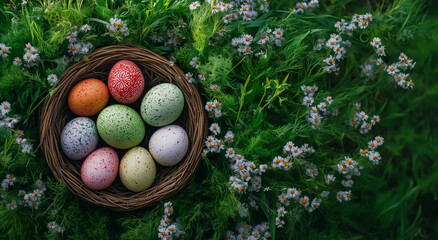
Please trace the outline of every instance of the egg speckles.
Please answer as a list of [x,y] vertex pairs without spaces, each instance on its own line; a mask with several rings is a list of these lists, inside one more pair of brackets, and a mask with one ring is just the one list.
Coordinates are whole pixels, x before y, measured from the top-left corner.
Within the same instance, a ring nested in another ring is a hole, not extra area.
[[76,84],[70,92],[68,98],[68,104],[71,111],[75,114],[81,116],[92,116],[99,113],[106,105],[109,99],[109,93],[106,84],[99,80],[95,79],[87,79]]
[[93,190],[100,190],[104,189],[108,187],[113,183],[117,176],[119,165],[119,159],[116,151],[111,148],[107,147],[103,147],[91,153],[84,161],[81,167],[81,176],[82,180],[86,186]]
[[149,150],[156,162],[164,166],[171,166],[175,165],[183,159],[188,149],[189,144],[189,140],[188,136],[186,132],[182,127],[175,125],[170,125],[161,128],[156,131],[151,137],[149,141]]
[[167,125],[171,123],[177,119],[183,110],[184,106],[184,97],[180,89],[176,85],[168,83],[162,83],[150,89],[144,97],[140,109],[142,118],[150,125],[159,127]]
[[111,146],[120,149],[126,149],[131,148],[139,144],[143,139],[145,135],[145,125],[142,119],[138,113],[133,109],[129,107],[124,105],[117,104],[109,106],[102,110],[98,117],[97,122],[97,126],[98,132],[104,141]]
[[144,77],[140,69],[136,64],[131,61],[127,60],[123,60],[116,63],[112,68],[109,74],[108,79],[108,87],[110,92],[114,99],[121,103],[130,104],[136,101],[142,95],[144,88],[145,84]]
[[99,139],[94,121],[89,118],[85,117],[77,117],[68,122],[64,128],[61,134],[61,147],[66,156],[70,159],[75,160],[79,160],[84,158],[93,151],[96,147]]
[[155,178],[156,174],[156,166],[154,161],[151,155],[145,148],[141,147],[134,147],[127,152],[123,157],[120,163],[120,170],[119,175],[122,183],[125,187],[131,191],[138,192],[142,191],[146,189],[151,186]]

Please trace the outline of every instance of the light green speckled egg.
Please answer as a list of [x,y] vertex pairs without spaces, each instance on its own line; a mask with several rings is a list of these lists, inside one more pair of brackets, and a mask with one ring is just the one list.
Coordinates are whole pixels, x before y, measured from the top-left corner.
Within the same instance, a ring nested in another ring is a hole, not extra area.
[[101,111],[98,117],[97,122],[97,129],[99,134],[106,143],[115,148],[122,149],[126,149],[134,147],[141,143],[144,138],[145,134],[145,125],[142,119],[138,113],[133,109],[129,107],[124,105],[116,104],[107,107]]
[[141,115],[145,122],[152,126],[161,127],[169,124],[176,120],[180,115],[183,110],[184,106],[184,97],[180,89],[176,85],[169,83],[163,83],[156,86],[149,90],[143,99],[141,105],[140,112],[141,110]]

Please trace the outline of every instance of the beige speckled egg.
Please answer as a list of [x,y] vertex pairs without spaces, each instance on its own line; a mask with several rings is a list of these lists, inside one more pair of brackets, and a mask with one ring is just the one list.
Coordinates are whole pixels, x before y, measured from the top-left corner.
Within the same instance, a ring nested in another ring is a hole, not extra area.
[[175,165],[183,159],[188,149],[189,143],[189,139],[187,134],[185,130],[181,127],[177,125],[170,125],[161,128],[156,131],[151,137],[149,141],[149,150],[151,154],[155,161],[161,165],[166,166],[171,166]]
[[175,85],[170,83],[162,83],[152,88],[147,92],[142,101],[140,109],[141,115],[145,122],[152,126],[161,127],[169,124],[175,121],[180,115],[183,110],[184,106],[184,98],[183,94],[179,88]]
[[151,186],[155,178],[156,174],[156,166],[154,160],[149,152],[145,148],[141,147],[134,147],[127,152],[123,157],[120,163],[119,174],[121,181],[125,187],[131,191],[135,192],[139,192],[144,190]]

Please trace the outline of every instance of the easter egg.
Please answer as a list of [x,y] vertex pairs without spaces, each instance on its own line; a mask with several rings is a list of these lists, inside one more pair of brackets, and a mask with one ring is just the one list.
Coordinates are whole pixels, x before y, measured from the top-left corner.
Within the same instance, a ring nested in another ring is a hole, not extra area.
[[142,94],[144,89],[145,83],[143,75],[140,69],[136,64],[131,61],[127,60],[123,60],[116,63],[112,68],[109,74],[108,79],[108,87],[111,94],[115,100],[121,103],[130,104],[136,101]]
[[89,79],[82,81],[75,85],[70,92],[68,98],[68,105],[71,111],[75,114],[81,116],[92,116],[98,113],[106,106],[109,99],[109,94],[108,89],[105,83],[99,80],[95,79]]
[[156,174],[156,166],[154,161],[151,155],[145,148],[141,147],[134,147],[127,152],[123,157],[120,163],[120,168],[119,175],[122,183],[125,187],[131,191],[135,192],[139,192],[144,190],[151,186],[155,178]]
[[145,125],[140,115],[133,109],[127,106],[119,104],[115,104],[107,107],[102,110],[98,116],[97,121],[97,129],[99,134],[104,141],[111,146],[115,148],[122,149],[128,149],[133,147],[139,144],[143,139],[145,135]]
[[66,156],[70,159],[74,160],[78,160],[83,159],[93,151],[96,147],[99,139],[97,130],[96,125],[92,119],[85,117],[77,117],[68,122],[61,132],[61,147]]
[[151,137],[149,141],[149,150],[151,154],[155,161],[161,165],[166,166],[171,166],[175,165],[183,159],[188,149],[189,143],[189,139],[187,134],[185,130],[181,127],[177,125],[170,125],[161,128],[156,131]]
[[147,124],[154,126],[159,127],[167,125],[175,121],[179,116],[183,110],[184,106],[184,97],[180,89],[176,85],[169,83],[163,83],[154,87],[147,92],[142,101],[140,109],[142,117]]
[[89,188],[93,190],[100,190],[104,189],[108,187],[113,183],[116,178],[118,173],[119,163],[119,159],[117,154],[115,150],[109,147],[104,147],[96,150],[89,155],[84,161],[81,167],[81,178],[85,185]]

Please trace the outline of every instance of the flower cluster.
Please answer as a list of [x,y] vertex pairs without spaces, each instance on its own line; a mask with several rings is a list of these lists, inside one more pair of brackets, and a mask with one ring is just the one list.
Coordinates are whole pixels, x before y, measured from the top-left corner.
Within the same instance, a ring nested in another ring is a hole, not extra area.
[[372,127],[376,125],[376,123],[380,122],[380,118],[379,115],[373,115],[371,119],[368,114],[367,114],[363,111],[357,112],[359,111],[361,106],[360,103],[356,103],[354,106],[355,113],[354,111],[353,116],[350,120],[349,124],[354,127],[359,129],[359,130],[361,134],[365,134],[371,131]]
[[366,149],[360,149],[360,155],[363,157],[367,157],[374,165],[378,165],[380,163],[381,157],[379,152],[375,151],[376,148],[384,144],[384,138],[379,136],[378,136],[374,138],[374,140],[369,141]]
[[269,239],[271,238],[271,234],[269,231],[269,223],[267,222],[263,222],[254,226],[249,225],[245,222],[241,222],[236,225],[236,229],[237,233],[235,233],[232,231],[228,231],[225,235],[225,239],[229,240],[248,239]]
[[330,111],[327,109],[329,105],[333,103],[333,97],[328,96],[322,101],[316,104],[314,97],[315,93],[318,91],[318,87],[315,85],[310,86],[302,85],[301,90],[303,91],[304,97],[302,103],[305,106],[309,109],[307,115],[307,121],[315,126],[320,124],[322,119],[326,117],[327,115],[331,114],[334,116],[338,116],[338,111],[337,109]]
[[214,101],[210,101],[206,102],[205,109],[207,111],[210,118],[219,118],[222,114],[221,110],[222,104],[216,98]]
[[14,65],[21,66],[24,60],[25,63],[24,66],[28,68],[35,66],[36,64],[39,60],[39,53],[37,49],[30,44],[30,42],[26,44],[24,49],[25,53],[23,56],[22,60],[18,57],[15,58],[13,62]]
[[366,80],[372,80],[374,77],[374,72],[379,70],[385,72],[392,77],[392,78],[398,86],[404,88],[404,89],[413,88],[414,84],[412,80],[408,79],[410,73],[406,73],[406,72],[413,69],[416,63],[411,59],[403,52],[399,55],[398,61],[393,63],[388,66],[382,59],[382,57],[386,56],[385,47],[382,43],[381,38],[375,37],[370,43],[375,49],[376,53],[379,58],[375,59],[371,57],[365,61],[364,65],[361,65],[362,73],[366,76]]
[[129,34],[129,30],[127,24],[122,20],[118,18],[111,18],[110,21],[110,23],[106,26],[109,31],[109,33],[110,37],[121,36],[128,36]]
[[6,58],[8,55],[9,52],[10,54],[9,49],[12,47],[7,47],[4,43],[0,43],[0,56],[1,54],[2,58]]
[[257,0],[259,1],[251,0],[246,0],[244,1],[233,1],[229,3],[226,3],[222,1],[209,1],[211,8],[211,13],[214,14],[221,12],[226,13],[222,18],[222,19],[226,25],[240,18],[244,21],[254,21],[257,17],[259,13],[258,11],[263,12],[269,12],[269,7],[268,0]]
[[349,36],[352,36],[353,31],[358,28],[363,29],[367,28],[369,24],[373,19],[371,14],[368,13],[363,15],[354,14],[350,22],[346,22],[345,19],[341,19],[341,21],[336,22],[334,26],[337,33],[332,33],[327,41],[323,39],[318,39],[314,50],[320,51],[324,46],[334,52],[334,56],[330,55],[329,57],[324,60],[325,65],[323,68],[323,70],[329,73],[334,73],[338,76],[340,69],[338,65],[339,61],[343,59],[346,53],[346,48],[351,47],[351,42],[347,40],[343,41],[342,39],[342,35],[345,34]]
[[318,7],[319,7],[319,0],[311,0],[308,2],[300,2],[296,3],[296,7],[293,11],[294,14],[303,13],[306,11],[310,11],[315,8]]
[[283,148],[283,153],[287,154],[287,156],[283,158],[284,157],[278,156],[274,157],[273,162],[272,160],[271,166],[273,169],[278,168],[284,170],[289,170],[291,169],[293,164],[292,161],[293,158],[303,158],[307,153],[311,153],[315,152],[315,149],[307,144],[305,144],[300,147],[295,145],[293,142],[290,141],[285,144]]
[[11,105],[8,101],[3,101],[0,105],[0,127],[3,127],[4,129],[14,133],[16,143],[20,146],[21,146],[21,150],[22,152],[27,154],[28,152],[29,154],[32,149],[32,144],[29,143],[26,138],[23,137],[24,133],[22,130],[15,130],[13,129],[15,125],[16,124],[20,121],[21,117],[15,114],[12,118],[8,116],[11,110]]
[[[277,28],[272,31],[271,29],[267,29],[267,31],[262,34],[259,39],[255,40],[253,36],[249,34],[243,34],[239,37],[233,38],[232,41],[232,45],[236,47],[239,54],[246,55],[253,55],[253,46],[250,45],[255,42],[263,48],[269,49],[275,46],[279,47],[283,44],[285,40],[283,36],[285,32],[281,28]],[[254,55],[259,56],[263,54],[263,50],[261,50]]]
[[311,202],[309,196],[302,195],[302,191],[296,188],[288,188],[282,190],[282,193],[278,197],[279,202],[281,206],[277,209],[276,226],[281,229],[285,223],[283,217],[288,213],[285,207],[290,206],[291,202],[295,204],[295,208],[292,210],[297,214],[301,212],[303,209],[309,212],[312,212],[320,206],[322,200],[318,198],[313,198]]
[[[68,53],[74,57],[81,55],[84,55],[90,52],[90,51],[93,47],[93,44],[89,42],[80,42],[78,39],[78,35],[77,26],[73,25],[75,26],[70,27],[72,32],[68,35],[67,34],[66,38],[69,42],[68,49]],[[84,32],[88,32],[91,28],[87,25],[83,25],[80,29],[80,31]],[[62,62],[68,65],[69,59],[64,56],[63,58],[58,60],[58,62]]]
[[37,188],[35,189],[31,192],[26,193],[23,189],[19,191],[19,196],[20,200],[19,201],[19,205],[24,206],[26,206],[30,208],[37,209],[41,203],[42,198],[44,194],[44,193],[47,189],[44,184],[42,180],[37,180],[35,184]]
[[13,186],[15,181],[16,181],[16,177],[12,174],[7,174],[3,180],[1,184],[2,188],[6,190],[11,186]]
[[[13,210],[20,206],[32,208],[37,210],[41,202],[41,199],[44,193],[47,189],[42,180],[37,180],[35,184],[37,188],[32,191],[28,193],[27,192],[23,190],[19,190],[18,193],[18,203],[14,200],[7,202],[6,207],[11,210]],[[5,179],[2,182],[2,188],[7,191],[9,187],[13,186],[15,181],[16,181],[16,177],[11,174],[7,174]]]
[[[180,20],[177,28],[168,28],[166,32],[163,32],[155,34],[151,36],[152,41],[159,43],[163,43],[164,46],[169,47],[172,49],[174,49],[181,46],[183,42],[186,38],[183,34],[182,30],[185,26],[184,21]],[[182,25],[180,24],[183,23]]]
[[[200,67],[200,61],[198,57],[193,57],[191,61],[190,62],[190,66],[194,68],[195,71],[199,71],[198,76],[197,74],[197,79],[200,81],[204,81],[206,80],[204,72],[200,70],[196,70]],[[189,72],[185,74],[185,77],[188,82],[191,83],[195,82],[196,80],[192,73]],[[212,117],[212,116],[213,115],[209,116]],[[220,108],[219,111],[220,113]]]
[[50,231],[58,232],[59,233],[63,233],[65,230],[65,228],[58,225],[55,221],[52,221],[48,223],[47,226]]
[[185,232],[180,229],[179,228],[177,223],[173,221],[170,217],[173,213],[173,206],[171,202],[170,201],[165,203],[164,204],[164,213],[163,217],[162,217],[158,227],[158,238],[164,240],[172,239],[181,237]]

